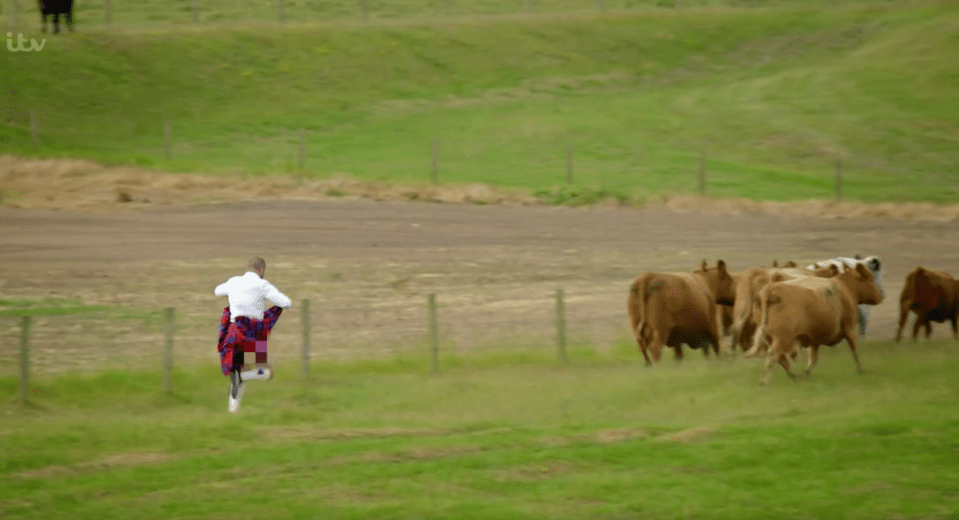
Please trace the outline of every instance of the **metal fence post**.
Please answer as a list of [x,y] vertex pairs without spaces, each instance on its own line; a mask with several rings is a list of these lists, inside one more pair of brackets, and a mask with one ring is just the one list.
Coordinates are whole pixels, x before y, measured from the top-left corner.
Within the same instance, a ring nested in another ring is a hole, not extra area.
[[20,375],[19,398],[22,404],[26,404],[28,401],[29,375],[29,363],[30,345],[29,337],[30,333],[31,315],[22,315],[20,324],[21,332],[20,365]]
[[164,119],[164,129],[165,151],[165,157],[168,161],[170,159],[172,154],[171,147],[172,146],[171,141],[171,131],[172,133],[171,124],[169,118]]
[[301,128],[300,133],[300,141],[298,157],[298,165],[301,170],[305,168],[305,130]]
[[705,184],[706,162],[706,154],[701,152],[700,156],[699,173],[699,193],[702,197],[705,195]]
[[166,336],[163,368],[164,366],[163,383],[164,390],[167,392],[172,392],[172,383],[171,378],[173,363],[173,343],[175,324],[174,322],[175,310],[172,306],[165,309],[165,336]]
[[573,172],[572,151],[572,147],[566,147],[566,153],[567,165],[566,180],[567,184],[572,184],[573,180]]
[[556,294],[557,343],[559,354],[559,359],[564,363],[568,363],[567,350],[566,323],[565,316],[563,289],[558,287]]
[[841,159],[837,159],[835,163],[835,172],[836,194],[836,201],[842,201],[842,163]]
[[428,321],[430,341],[431,359],[431,365],[433,373],[438,373],[439,371],[438,336],[436,314],[436,301],[434,292],[428,295]]
[[303,332],[302,363],[303,377],[308,380],[309,377],[309,362],[310,340],[310,321],[309,300],[305,298],[302,302],[302,322]]
[[431,172],[431,183],[435,185],[438,183],[438,159],[439,139],[434,137],[432,149]]
[[35,147],[39,148],[38,135],[38,123],[37,116],[35,110],[31,108],[29,112],[30,118],[30,127],[33,143]]
[[107,28],[110,28],[112,24],[112,7],[111,0],[104,0],[104,8],[105,24]]

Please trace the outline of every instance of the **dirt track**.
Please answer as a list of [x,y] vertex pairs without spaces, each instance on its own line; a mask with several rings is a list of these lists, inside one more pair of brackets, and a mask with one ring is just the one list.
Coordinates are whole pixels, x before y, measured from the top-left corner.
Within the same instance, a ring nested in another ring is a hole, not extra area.
[[[179,207],[151,207],[129,214],[91,214],[0,208],[0,298],[79,297],[86,303],[113,303],[135,308],[175,306],[182,321],[178,329],[178,358],[214,359],[210,346],[224,299],[213,297],[212,287],[240,271],[244,258],[258,253],[269,261],[267,277],[298,302],[305,297],[313,302],[314,357],[355,356],[405,344],[418,346],[424,335],[424,295],[434,291],[441,303],[442,333],[453,349],[510,342],[550,344],[553,332],[551,297],[559,286],[567,292],[571,336],[604,345],[626,337],[624,300],[629,281],[643,270],[694,270],[703,258],[727,260],[733,270],[791,259],[801,263],[841,255],[877,255],[883,260],[887,301],[874,310],[867,339],[890,338],[894,334],[902,279],[917,264],[959,274],[959,223],[872,219],[832,219],[712,214],[614,208],[583,209],[327,199],[313,202],[295,201]],[[54,351],[72,346],[74,368],[122,358],[145,341],[160,341],[160,332],[123,326],[107,336],[96,327],[47,334],[67,320],[38,322],[35,338],[37,371],[55,370]],[[293,356],[299,338],[299,311],[296,304],[276,334],[277,354]],[[0,323],[8,339],[17,333],[14,322]],[[8,342],[0,356],[15,359],[15,346]],[[945,337],[947,327],[939,325],[933,336]]]

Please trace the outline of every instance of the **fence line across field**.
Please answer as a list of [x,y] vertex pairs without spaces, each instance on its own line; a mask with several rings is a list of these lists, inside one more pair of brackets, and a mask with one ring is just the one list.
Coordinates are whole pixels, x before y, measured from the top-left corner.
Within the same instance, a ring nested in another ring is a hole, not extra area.
[[[295,168],[297,172],[305,172],[316,165],[310,161],[310,143],[323,143],[319,139],[310,140],[306,127],[290,132],[286,132],[289,149],[276,157],[279,162],[286,160],[287,169]],[[154,149],[159,151],[157,159],[168,161],[179,159],[178,150],[187,150],[195,153],[195,146],[176,137],[173,117],[167,116],[157,123],[161,133]],[[689,175],[693,180],[680,192],[697,193],[701,196],[706,196],[708,190],[710,161],[714,159],[706,151],[690,152]],[[577,171],[588,171],[588,167],[577,170],[576,161],[576,148],[568,145],[556,150],[556,185],[573,186],[575,178],[589,177],[580,173],[573,175]],[[432,185],[442,185],[441,170],[450,171],[449,167],[444,168],[441,137],[434,137],[430,143],[425,143],[423,154],[428,164],[423,179]],[[44,150],[42,128],[59,128],[57,121],[45,122],[34,108],[21,109],[11,104],[7,108],[10,113],[18,113],[29,126],[30,135],[34,148],[39,151]],[[831,176],[835,201],[843,201],[845,194],[844,171],[849,165],[840,158],[823,164],[823,177],[824,185]],[[589,186],[599,185],[605,191],[605,173],[597,172],[591,181],[579,181],[580,185]],[[517,158],[516,169],[523,168],[522,158]],[[460,182],[469,183],[468,179],[459,178]],[[825,172],[830,169],[834,170],[831,175]],[[860,163],[860,167],[871,167]]]
[[[441,372],[443,347],[454,333],[450,333],[443,320],[442,300],[434,293],[429,293],[424,300],[425,310],[421,324],[423,341],[418,348],[402,350],[409,354],[418,353],[429,359],[431,371],[437,373]],[[177,326],[178,315],[174,307],[166,307],[158,314],[163,317],[158,327],[162,332],[160,364],[162,373],[162,387],[165,392],[173,392],[173,371],[177,361],[174,355],[178,329],[182,334],[183,328]],[[19,316],[20,342],[18,399],[26,403],[29,399],[29,384],[31,372],[31,337],[38,333],[34,314],[24,309],[24,314]],[[568,324],[564,289],[557,288],[552,302],[548,299],[541,300],[545,304],[550,302],[554,313],[556,359],[561,363],[569,363],[567,330]],[[311,346],[312,327],[309,298],[300,301],[301,315],[300,325],[302,334],[299,348],[303,379],[308,379],[310,375],[309,366],[312,357]],[[115,321],[123,318],[106,314],[98,315],[98,319]],[[63,314],[58,314],[53,324],[65,322]],[[542,332],[536,335],[542,340],[547,340],[549,333]],[[470,348],[469,352],[488,349]],[[76,319],[78,315],[66,315]],[[522,320],[517,320],[518,324],[523,324]],[[528,321],[523,325],[528,329]],[[544,311],[549,312],[548,306]]]
[[[292,11],[285,0],[270,0],[264,5],[265,9],[255,15],[226,18],[233,9],[215,9],[201,4],[200,0],[190,0],[188,17],[178,19],[184,9],[170,9],[167,14],[171,15],[171,20],[157,21],[146,16],[142,21],[125,25],[160,26],[201,25],[216,26],[226,26],[267,21],[283,25],[289,20],[305,20],[319,22],[340,22],[359,19],[366,23],[372,20],[413,20],[429,18],[457,16],[514,16],[519,13],[529,15],[606,13],[610,8],[611,0],[598,0],[594,3],[537,2],[535,6],[533,0],[516,0],[508,3],[504,1],[494,13],[483,9],[472,10],[468,6],[453,12],[452,0],[443,0],[436,6],[426,7],[396,14],[396,3],[389,1],[356,0],[350,14],[344,16],[337,13],[301,9],[311,4],[292,4]],[[102,18],[102,25],[94,22],[97,27],[112,29],[125,26],[115,21],[114,11],[117,6],[131,5],[132,1],[123,1],[104,0],[102,6],[89,6],[84,3],[74,5],[74,19],[82,25],[87,19],[95,21]],[[643,3],[622,2],[611,10],[627,12],[636,11],[679,10],[690,7],[695,8],[679,0],[660,0]],[[20,5],[23,0],[8,0],[8,24],[11,30],[19,30],[24,20],[33,19],[23,15],[37,8],[35,2],[24,2]],[[826,9],[834,8],[840,4],[835,0],[821,3],[819,8]],[[756,7],[767,7],[778,2],[751,2]],[[742,3],[729,1],[726,5],[742,8]],[[709,8],[710,4],[706,3],[697,7]],[[459,6],[470,5],[461,1]]]

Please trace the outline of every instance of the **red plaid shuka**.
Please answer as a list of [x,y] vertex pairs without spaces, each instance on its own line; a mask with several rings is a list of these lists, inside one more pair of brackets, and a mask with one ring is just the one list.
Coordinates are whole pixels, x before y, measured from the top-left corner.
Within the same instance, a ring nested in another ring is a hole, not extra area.
[[219,330],[219,339],[217,349],[220,355],[222,372],[226,377],[235,368],[240,369],[244,363],[244,352],[255,352],[255,363],[267,363],[267,338],[271,330],[277,321],[283,309],[278,306],[272,307],[264,312],[264,320],[258,320],[244,316],[237,317],[234,323],[230,323],[231,313],[228,305],[222,314]]

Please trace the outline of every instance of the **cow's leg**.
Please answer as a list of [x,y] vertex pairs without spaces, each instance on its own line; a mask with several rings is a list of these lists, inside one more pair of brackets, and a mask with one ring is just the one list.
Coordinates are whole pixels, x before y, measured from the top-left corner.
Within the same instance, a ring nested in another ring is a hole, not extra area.
[[955,339],[959,339],[959,315],[954,314],[951,318],[951,322],[953,333]]
[[925,334],[926,340],[929,340],[931,335],[932,329],[931,324],[931,320],[927,320],[925,323]]
[[647,351],[648,350],[648,346],[647,342],[643,339],[641,331],[637,330],[637,326],[638,325],[634,324],[634,334],[638,347],[644,358],[646,366],[651,366],[652,362]]
[[54,34],[58,34],[60,32],[59,23],[60,12],[56,12],[54,13],[53,14],[53,32]]
[[778,358],[779,364],[783,367],[787,374],[792,380],[796,381],[796,376],[790,371],[789,366],[788,356],[784,353],[779,353]]
[[41,13],[41,17],[42,25],[41,32],[46,34],[47,30],[47,15],[42,12]]
[[766,361],[763,374],[761,381],[761,385],[764,386],[768,385],[771,370],[773,363],[780,359],[780,343],[778,339],[774,337],[768,346]]
[[681,344],[672,347],[674,351],[674,358],[676,362],[680,362],[683,358],[682,346]]
[[846,340],[848,343],[856,364],[857,373],[863,374],[863,371],[860,362],[856,347],[856,335],[850,331],[846,331]]
[[662,349],[665,343],[656,329],[652,327],[652,331],[650,340],[647,344],[647,347],[651,353],[654,362],[659,362],[662,354]]
[[804,372],[804,377],[809,377],[811,372],[812,367],[817,363],[818,359],[818,354],[819,346],[816,345],[808,347],[808,363],[806,368]]
[[898,328],[895,339],[897,343],[901,340],[903,331],[907,323],[909,311],[908,305],[901,305],[900,312],[900,316]]
[[70,31],[70,32],[74,32],[73,21],[72,10],[72,6],[71,8],[65,15],[67,25]]
[[913,328],[912,337],[913,341],[916,341],[918,337],[920,327],[922,326],[923,322],[924,315],[922,313],[918,313]]

